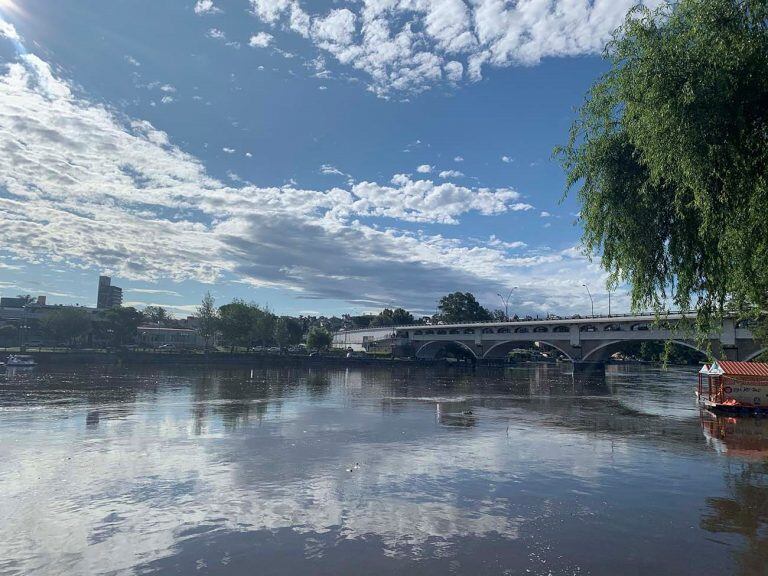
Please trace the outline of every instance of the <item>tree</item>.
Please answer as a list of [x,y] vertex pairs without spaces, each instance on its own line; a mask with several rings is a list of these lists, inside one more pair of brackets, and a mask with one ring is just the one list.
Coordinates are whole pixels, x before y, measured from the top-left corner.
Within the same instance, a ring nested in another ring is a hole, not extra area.
[[362,315],[354,316],[345,316],[344,320],[349,322],[352,325],[347,328],[357,329],[366,328],[370,326],[372,322],[376,319],[377,315],[367,314]]
[[370,327],[393,326],[411,324],[415,322],[413,315],[401,307],[393,310],[386,308],[380,313],[374,317],[370,323]]
[[97,329],[110,346],[119,346],[124,345],[134,340],[136,336],[138,327],[142,318],[141,313],[132,307],[117,307],[99,312]]
[[26,306],[34,302],[34,298],[31,295],[27,294],[18,294],[17,297],[21,302],[22,306]]
[[64,307],[55,309],[44,316],[41,322],[41,328],[55,346],[66,341],[70,346],[80,338],[88,333],[91,328],[91,320],[87,311],[79,308],[67,307]]
[[144,320],[152,324],[161,325],[166,325],[173,317],[168,313],[166,309],[161,306],[146,306],[142,313]]
[[304,329],[302,323],[298,319],[288,316],[284,316],[279,319],[285,327],[288,333],[288,345],[295,345],[300,343],[304,335]]
[[277,318],[275,322],[274,333],[274,340],[279,347],[283,348],[289,345],[291,340],[291,334],[289,329],[287,320],[284,318]]
[[440,299],[438,307],[440,311],[439,315],[439,320],[446,323],[471,322],[477,322],[490,321],[492,317],[489,311],[478,303],[474,295],[470,293],[455,292],[444,296]]
[[702,327],[729,308],[756,313],[768,307],[768,132],[768,4],[763,0],[681,0],[654,10],[634,9],[605,51],[612,68],[592,87],[571,130],[569,144],[556,150],[566,171],[568,189],[578,188],[585,250],[592,256],[600,255],[611,284],[629,283],[633,306],[661,309],[668,299],[679,309],[697,309]]
[[235,346],[248,346],[251,340],[253,325],[253,317],[251,307],[241,300],[235,299],[232,303],[221,306],[218,311],[219,319],[218,326],[223,342],[230,346],[230,351],[234,352]]
[[0,341],[3,347],[9,347],[19,342],[19,327],[9,324],[5,324],[0,326]]
[[271,345],[274,340],[276,323],[276,317],[267,309],[261,309],[259,306],[251,305],[252,323],[252,336],[254,340],[259,342],[263,346]]
[[207,291],[201,302],[201,304],[197,309],[195,317],[198,319],[199,332],[205,343],[205,348],[208,349],[215,336],[217,327],[218,317],[215,307],[215,298]]
[[494,321],[499,322],[503,322],[508,321],[508,319],[507,315],[504,310],[499,309],[495,309],[491,314],[493,322]]
[[332,335],[324,328],[316,326],[311,328],[307,336],[307,347],[310,349],[324,349],[329,347],[332,342]]

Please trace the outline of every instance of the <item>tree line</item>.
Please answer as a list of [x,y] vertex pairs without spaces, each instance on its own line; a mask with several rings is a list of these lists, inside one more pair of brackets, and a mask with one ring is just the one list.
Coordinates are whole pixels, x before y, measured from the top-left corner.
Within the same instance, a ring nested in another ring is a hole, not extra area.
[[[435,315],[417,317],[402,307],[386,308],[375,314],[331,316],[293,316],[276,314],[268,307],[238,299],[217,307],[211,294],[207,293],[195,311],[193,323],[178,319],[162,306],[147,306],[142,310],[127,306],[93,312],[84,308],[65,306],[50,308],[39,318],[27,320],[27,334],[35,333],[56,346],[74,347],[98,344],[114,348],[136,343],[140,325],[170,328],[196,328],[207,346],[219,345],[231,349],[261,347],[287,347],[304,343],[310,348],[322,349],[331,345],[333,332],[345,329],[368,328],[418,324],[431,324],[461,322],[477,322],[504,319],[501,311],[492,312],[482,306],[471,292],[454,292],[439,299]],[[21,337],[18,326],[7,324],[0,327],[0,341],[5,345],[16,345]],[[22,296],[29,304],[33,301],[32,296]]]

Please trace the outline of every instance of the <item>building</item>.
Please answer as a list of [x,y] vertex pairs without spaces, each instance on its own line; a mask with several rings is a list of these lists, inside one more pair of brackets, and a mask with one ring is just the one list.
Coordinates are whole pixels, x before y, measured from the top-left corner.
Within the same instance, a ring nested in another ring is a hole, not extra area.
[[205,345],[205,341],[196,330],[188,329],[171,328],[154,326],[139,326],[137,332],[137,341],[140,346],[148,348],[156,348],[162,346],[169,346],[175,349],[202,349]]
[[97,309],[108,309],[122,306],[122,288],[111,285],[111,278],[108,276],[100,276],[99,280],[97,300]]
[[0,308],[23,308],[26,306],[46,306],[46,296],[42,295],[35,300],[28,301],[28,297],[4,297],[0,298]]

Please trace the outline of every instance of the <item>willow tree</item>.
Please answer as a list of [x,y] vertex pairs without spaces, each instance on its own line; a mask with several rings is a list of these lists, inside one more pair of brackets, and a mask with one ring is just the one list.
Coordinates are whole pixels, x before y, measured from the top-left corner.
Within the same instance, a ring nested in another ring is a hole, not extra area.
[[768,306],[768,34],[768,3],[764,0],[681,0],[652,11],[641,7],[631,11],[604,51],[611,68],[591,88],[571,130],[568,144],[556,150],[567,173],[567,190],[578,189],[585,249],[593,256],[599,255],[612,283],[628,283],[634,308],[661,308],[668,302],[682,309],[696,309],[703,320],[711,321],[730,308],[756,315]]

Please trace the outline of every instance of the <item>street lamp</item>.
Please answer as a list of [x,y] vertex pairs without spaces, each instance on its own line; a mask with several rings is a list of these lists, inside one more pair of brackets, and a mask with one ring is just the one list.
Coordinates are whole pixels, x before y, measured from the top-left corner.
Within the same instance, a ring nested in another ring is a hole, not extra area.
[[508,304],[514,290],[518,289],[518,286],[513,286],[509,292],[506,298],[505,298],[499,293],[496,294],[498,295],[504,305],[505,313],[505,321],[509,322],[508,308]]
[[610,318],[611,314],[611,292],[610,288],[607,288],[608,296],[608,315]]
[[586,284],[581,285],[586,288],[591,304],[591,316],[594,317],[594,302],[588,287]]
[[25,331],[28,327],[27,325],[28,309],[26,304],[22,308],[22,319],[20,327],[20,337],[19,348],[22,353],[26,351],[25,335]]

